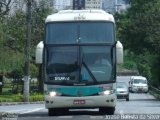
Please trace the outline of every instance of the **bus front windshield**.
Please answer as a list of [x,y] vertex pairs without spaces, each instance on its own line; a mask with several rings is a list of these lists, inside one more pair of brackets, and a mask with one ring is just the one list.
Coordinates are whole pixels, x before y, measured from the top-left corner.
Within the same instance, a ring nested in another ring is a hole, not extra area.
[[44,65],[45,71],[45,82],[48,82],[52,84],[65,85],[77,85],[106,84],[104,83],[115,81],[115,48],[112,44],[114,43],[114,23],[102,22],[72,23],[68,23],[50,23],[46,25],[46,37],[45,44],[46,42],[45,53],[45,67]]
[[78,42],[81,43],[97,43],[113,42],[114,40],[114,24],[110,22],[84,22],[80,23],[74,22],[69,22],[65,23],[59,22],[61,23],[48,23],[46,26],[46,43],[49,44],[74,44]]
[[[114,67],[115,61],[114,63],[112,58],[111,60],[111,47],[101,46],[84,46],[80,47],[74,46],[70,47],[66,46],[67,47],[62,46],[64,47],[47,47],[46,54],[47,55],[46,60],[46,76],[47,76],[46,80],[49,82],[56,84],[83,84],[81,83],[88,84],[96,84],[105,83],[108,81],[114,80]],[[79,49],[80,49],[81,52],[79,52]]]

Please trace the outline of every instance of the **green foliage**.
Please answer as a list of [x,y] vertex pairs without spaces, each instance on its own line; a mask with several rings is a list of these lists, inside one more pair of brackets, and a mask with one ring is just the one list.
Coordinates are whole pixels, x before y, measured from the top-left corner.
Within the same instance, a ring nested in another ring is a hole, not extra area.
[[7,35],[6,36],[6,40],[4,42],[5,47],[7,47],[16,52],[20,52],[20,53],[24,52],[24,48],[26,37],[26,16],[24,12],[22,11],[16,11],[15,15],[13,16],[8,17],[6,22],[6,31]]
[[9,76],[12,78],[17,79],[22,78],[22,77],[24,74],[24,69],[23,71],[22,67],[18,68],[17,68],[13,70],[12,70]]
[[[23,102],[23,96],[20,94],[16,95],[0,95],[0,102]],[[35,95],[31,95],[29,98],[29,101],[32,102],[40,101],[44,101],[44,95],[40,94],[33,94]]]
[[23,96],[21,95],[0,95],[0,102],[22,102],[23,100]]
[[37,77],[38,75],[38,69],[35,64],[30,64],[30,73],[31,77]]
[[151,0],[142,0],[144,1],[136,0],[131,0],[131,7],[126,15],[126,17],[121,17],[120,24],[119,28],[118,28],[120,36],[119,36],[123,43],[125,48],[130,50],[137,54],[139,54],[145,51],[146,49],[151,51],[154,52],[155,52],[158,47],[159,50],[159,46],[157,46],[159,43],[158,37],[160,34],[160,27],[160,23],[159,21],[160,15],[156,13],[158,13],[160,12],[160,8],[159,10],[160,4],[156,1],[158,0],[149,1]]
[[151,80],[152,85],[156,86],[156,87],[160,86],[160,73],[159,75],[160,71],[159,73],[160,69],[160,55],[152,55],[151,60],[150,58],[151,66],[151,71],[152,75]]
[[122,66],[123,66],[123,68],[130,70],[137,70],[136,61],[135,63],[136,60],[133,53],[127,50],[125,50],[124,53],[124,62]]
[[138,66],[138,69],[139,73],[142,73],[140,74],[148,78],[149,82],[151,78],[151,76],[150,66],[146,65],[148,64],[144,64],[142,63],[143,64],[140,63],[136,66]]
[[[41,0],[40,4],[39,6],[35,6],[33,9],[32,16],[32,33],[31,48],[34,48],[32,49],[31,50],[31,55],[34,56],[35,56],[35,48],[38,43],[44,39],[44,34],[45,24],[45,20],[48,15],[52,13],[54,13],[54,11],[48,7],[45,6],[45,2],[43,0]],[[42,3],[44,2],[44,4]]]
[[23,55],[20,53],[15,53],[15,52],[3,47],[1,47],[0,50],[1,51],[0,54],[0,64],[1,62],[0,67],[0,73],[8,73],[14,70],[15,69],[22,68],[23,62],[24,58],[23,60]]
[[134,61],[131,61],[129,60],[124,62],[123,67],[130,70],[136,70],[136,65]]
[[44,101],[44,95],[39,95],[41,94],[37,95],[33,95],[29,97],[29,101],[31,102],[38,101]]
[[[5,75],[9,73],[14,73],[15,71],[19,71],[20,73],[18,74],[22,74],[24,70],[23,68],[24,64],[24,52],[26,37],[26,13],[20,10],[16,11],[15,12],[12,16],[8,16],[4,17],[3,21],[0,21],[0,64],[0,74],[5,74]],[[53,11],[43,4],[39,4],[41,5],[39,6],[34,6],[33,4],[32,15],[32,31],[30,47],[30,58],[32,58],[30,62],[31,62],[30,68],[31,74],[33,77],[37,76],[37,69],[35,65],[34,64],[35,48],[38,42],[42,40],[43,40],[44,32],[44,28],[45,20],[46,16],[52,13]],[[44,0],[41,0],[42,3],[43,3]]]
[[[124,46],[125,50],[127,50],[133,53],[134,54],[129,57],[133,58],[134,55],[134,61],[136,62],[137,68],[140,74],[147,77],[153,85],[158,86],[160,86],[160,74],[159,76],[160,64],[159,60],[160,58],[160,39],[159,41],[160,35],[160,14],[158,14],[160,11],[160,1],[156,0],[131,0],[131,6],[126,14],[121,15],[117,14],[118,18],[119,16],[119,20],[117,23],[117,29],[118,37],[122,42]],[[131,61],[128,61],[124,66],[128,68],[132,68],[132,64]]]
[[[4,21],[1,21],[0,26],[0,60],[0,72],[6,74],[4,73],[8,73],[15,69],[22,67],[23,61],[23,54],[18,51],[20,51],[24,48],[23,44],[24,35],[22,34],[24,30],[23,29],[24,25],[23,27],[24,23],[24,19],[21,19],[24,14],[23,13],[18,11],[16,15],[15,13],[15,16],[5,18]],[[19,29],[20,28],[22,29]],[[20,42],[21,41],[23,42]]]

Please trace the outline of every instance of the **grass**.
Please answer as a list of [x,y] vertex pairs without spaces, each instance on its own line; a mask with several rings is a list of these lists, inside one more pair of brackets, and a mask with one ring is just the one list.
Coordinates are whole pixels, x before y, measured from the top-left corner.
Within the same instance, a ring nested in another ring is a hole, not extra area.
[[22,102],[23,100],[23,96],[21,95],[0,95],[0,102]]
[[[0,95],[0,103],[3,102],[23,102],[23,95],[18,94],[16,95]],[[42,94],[33,94],[35,95],[30,95],[29,100],[30,102],[43,101],[44,101],[44,95]]]
[[33,95],[29,97],[29,101],[31,102],[38,101],[44,101],[44,95],[39,95],[41,94],[37,95]]

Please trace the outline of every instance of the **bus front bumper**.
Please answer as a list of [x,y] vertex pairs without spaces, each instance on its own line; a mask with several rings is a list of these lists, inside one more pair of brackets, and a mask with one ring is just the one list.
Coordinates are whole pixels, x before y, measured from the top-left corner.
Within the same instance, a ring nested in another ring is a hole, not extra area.
[[111,95],[94,96],[80,97],[72,97],[56,96],[52,97],[47,95],[45,97],[45,106],[47,109],[52,108],[90,108],[107,107],[115,107],[116,105],[116,100],[117,102],[116,96],[115,94],[111,94]]

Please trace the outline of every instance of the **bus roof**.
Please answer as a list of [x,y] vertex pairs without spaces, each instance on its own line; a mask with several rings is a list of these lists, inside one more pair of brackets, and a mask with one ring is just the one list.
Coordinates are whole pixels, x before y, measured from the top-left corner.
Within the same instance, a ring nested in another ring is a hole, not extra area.
[[106,13],[105,11],[101,10],[61,10],[63,11],[59,11],[59,12],[48,16],[46,19],[45,23],[51,22],[66,21],[96,21],[94,20],[99,21],[109,21],[114,23],[115,21],[112,14]]

